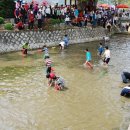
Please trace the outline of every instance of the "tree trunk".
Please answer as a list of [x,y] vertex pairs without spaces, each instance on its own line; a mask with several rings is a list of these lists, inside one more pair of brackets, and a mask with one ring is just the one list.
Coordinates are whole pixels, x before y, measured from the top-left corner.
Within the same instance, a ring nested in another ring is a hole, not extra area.
[[70,0],[70,7],[72,4],[72,0]]
[[65,6],[67,4],[67,0],[65,0]]
[[77,0],[75,0],[75,5],[77,5]]

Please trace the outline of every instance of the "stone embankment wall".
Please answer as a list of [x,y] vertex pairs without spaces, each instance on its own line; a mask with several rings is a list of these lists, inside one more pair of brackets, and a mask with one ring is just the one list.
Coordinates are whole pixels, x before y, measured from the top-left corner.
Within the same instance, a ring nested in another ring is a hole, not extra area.
[[0,53],[15,51],[17,51],[21,50],[22,46],[23,43],[28,42],[30,46],[30,50],[31,49],[41,48],[45,43],[48,46],[54,46],[58,45],[60,41],[62,41],[63,38],[65,34],[68,34],[70,40],[70,44],[80,43],[94,41],[98,40],[102,40],[105,35],[105,30],[102,28],[93,28],[95,29],[87,28],[77,28],[73,29],[64,30],[46,31],[10,31],[0,32]]

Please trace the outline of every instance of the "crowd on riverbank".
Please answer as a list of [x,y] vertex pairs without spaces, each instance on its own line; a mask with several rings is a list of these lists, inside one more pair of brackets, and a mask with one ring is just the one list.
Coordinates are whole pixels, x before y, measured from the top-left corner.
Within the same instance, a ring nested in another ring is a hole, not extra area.
[[[44,4],[46,3],[41,4],[35,3],[34,2],[28,3],[22,3],[18,0],[17,0],[16,5],[16,7],[14,11],[15,21],[16,27],[20,30],[25,28],[26,25],[28,28],[29,29],[34,29],[34,27],[36,27],[40,29],[44,26],[45,22],[49,19],[57,19],[61,21],[62,22],[63,20],[65,24],[68,25],[72,26],[72,25],[80,27],[84,27],[85,26],[90,25],[93,27],[99,26],[103,26],[104,28],[108,28],[109,32],[112,25],[119,25],[119,18],[130,18],[130,11],[128,10],[113,8],[106,9],[104,8],[97,8],[97,10],[95,11],[88,11],[87,7],[86,9],[85,7],[82,11],[78,9],[76,5],[68,6],[67,5],[65,6],[56,4],[55,6]],[[121,26],[125,27],[128,31],[128,27],[130,26],[130,23],[125,24],[127,25],[120,25]]]

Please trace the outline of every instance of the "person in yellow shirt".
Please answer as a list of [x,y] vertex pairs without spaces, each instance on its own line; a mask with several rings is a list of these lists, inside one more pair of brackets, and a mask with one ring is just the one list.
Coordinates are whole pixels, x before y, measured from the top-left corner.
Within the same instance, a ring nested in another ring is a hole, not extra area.
[[28,47],[29,47],[28,43],[24,43],[22,47],[22,54],[27,55]]

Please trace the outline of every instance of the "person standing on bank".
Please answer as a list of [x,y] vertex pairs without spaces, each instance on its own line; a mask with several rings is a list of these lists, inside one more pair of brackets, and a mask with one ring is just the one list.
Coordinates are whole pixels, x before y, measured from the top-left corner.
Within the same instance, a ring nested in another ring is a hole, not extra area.
[[41,29],[42,27],[42,15],[40,11],[38,11],[37,15],[38,25],[38,29]]

